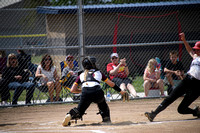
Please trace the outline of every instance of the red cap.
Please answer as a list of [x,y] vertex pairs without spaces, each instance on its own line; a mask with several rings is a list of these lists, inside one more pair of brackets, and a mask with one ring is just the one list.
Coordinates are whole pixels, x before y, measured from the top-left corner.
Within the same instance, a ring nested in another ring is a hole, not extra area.
[[195,49],[200,50],[200,41],[199,41],[197,42],[196,42],[194,47],[192,48]]
[[71,55],[67,55],[65,60],[67,61],[69,58],[72,59],[73,59],[73,56]]

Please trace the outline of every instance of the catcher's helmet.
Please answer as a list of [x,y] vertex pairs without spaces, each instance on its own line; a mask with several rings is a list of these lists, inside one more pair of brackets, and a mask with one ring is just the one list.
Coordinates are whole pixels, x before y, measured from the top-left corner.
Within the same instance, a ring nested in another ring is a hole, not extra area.
[[88,69],[88,70],[92,69],[96,69],[96,64],[95,66],[96,60],[96,58],[92,56],[88,56],[84,58],[82,62],[82,64],[84,68],[84,69]]

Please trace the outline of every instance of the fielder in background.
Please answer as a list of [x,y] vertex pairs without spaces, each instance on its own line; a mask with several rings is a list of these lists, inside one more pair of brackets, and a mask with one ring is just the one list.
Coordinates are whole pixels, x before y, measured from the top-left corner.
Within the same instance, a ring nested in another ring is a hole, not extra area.
[[[96,58],[94,57],[90,57],[90,56],[83,59],[82,63],[84,70],[77,78],[72,87],[71,90],[72,93],[80,93],[82,92],[80,101],[77,108],[74,108],[69,111],[66,115],[64,120],[63,121],[62,125],[65,126],[71,125],[70,120],[75,120],[82,119],[82,117],[85,113],[86,110],[90,105],[93,102],[97,104],[99,109],[99,113],[101,116],[103,120],[102,122],[110,123],[111,122],[110,115],[110,111],[105,99],[103,90],[102,89],[100,85],[100,82],[101,80],[108,84],[109,86],[113,88],[117,91],[121,93],[123,95],[126,93],[120,89],[115,83],[110,80],[98,69],[97,69],[95,64],[96,62]],[[78,89],[78,84],[82,84],[82,90]]]
[[156,116],[158,114],[165,109],[172,103],[177,99],[185,94],[184,98],[183,99],[178,108],[178,112],[181,114],[191,114],[196,117],[200,118],[200,110],[198,106],[197,106],[193,109],[189,108],[190,104],[197,99],[200,95],[200,91],[199,87],[200,81],[200,41],[196,42],[195,47],[194,45],[193,50],[187,42],[185,38],[185,34],[183,33],[180,34],[182,41],[183,41],[186,48],[186,49],[193,59],[189,71],[188,71],[186,76],[178,85],[166,99],[164,99],[162,103],[157,107],[155,111],[149,112],[145,112],[145,116],[152,122]]

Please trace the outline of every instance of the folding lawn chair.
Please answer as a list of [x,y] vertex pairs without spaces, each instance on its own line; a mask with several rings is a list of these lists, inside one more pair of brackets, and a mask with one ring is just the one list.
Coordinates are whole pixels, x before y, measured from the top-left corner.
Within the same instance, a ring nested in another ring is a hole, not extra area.
[[[67,76],[61,78],[60,83],[61,83],[62,91],[62,97],[65,102],[67,99],[67,98],[71,98],[73,101],[80,100],[80,94],[75,94],[71,92],[70,88],[66,83],[71,81],[69,81],[70,75],[68,72]],[[66,61],[62,61],[63,62],[60,62],[61,72],[61,74],[63,70],[67,65]],[[73,63],[75,67],[78,67],[78,63],[75,59]]]

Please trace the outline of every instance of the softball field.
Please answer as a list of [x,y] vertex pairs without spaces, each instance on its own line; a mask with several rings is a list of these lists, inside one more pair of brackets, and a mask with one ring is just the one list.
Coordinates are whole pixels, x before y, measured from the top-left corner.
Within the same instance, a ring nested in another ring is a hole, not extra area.
[[[64,127],[61,125],[63,119],[65,115],[69,110],[78,104],[59,104],[28,106],[8,108],[0,108],[0,132],[5,133],[43,133],[55,132],[80,133],[141,133],[164,133],[168,132],[183,133],[200,133],[200,119],[195,118],[191,115],[182,115],[177,112],[177,108],[182,99],[183,98],[179,98],[165,110],[156,116],[154,122],[149,122],[147,118],[144,116],[144,112],[153,110],[160,104],[163,99],[146,99],[132,100],[128,102],[116,101],[109,102],[108,104],[110,108],[112,124],[101,124],[101,116],[95,114],[99,111],[96,104],[91,104],[91,105],[86,112],[87,114],[83,116],[83,121],[79,120],[78,119],[77,124],[73,123],[68,127]],[[196,106],[196,105],[200,106],[200,97],[191,105],[192,108]]]

